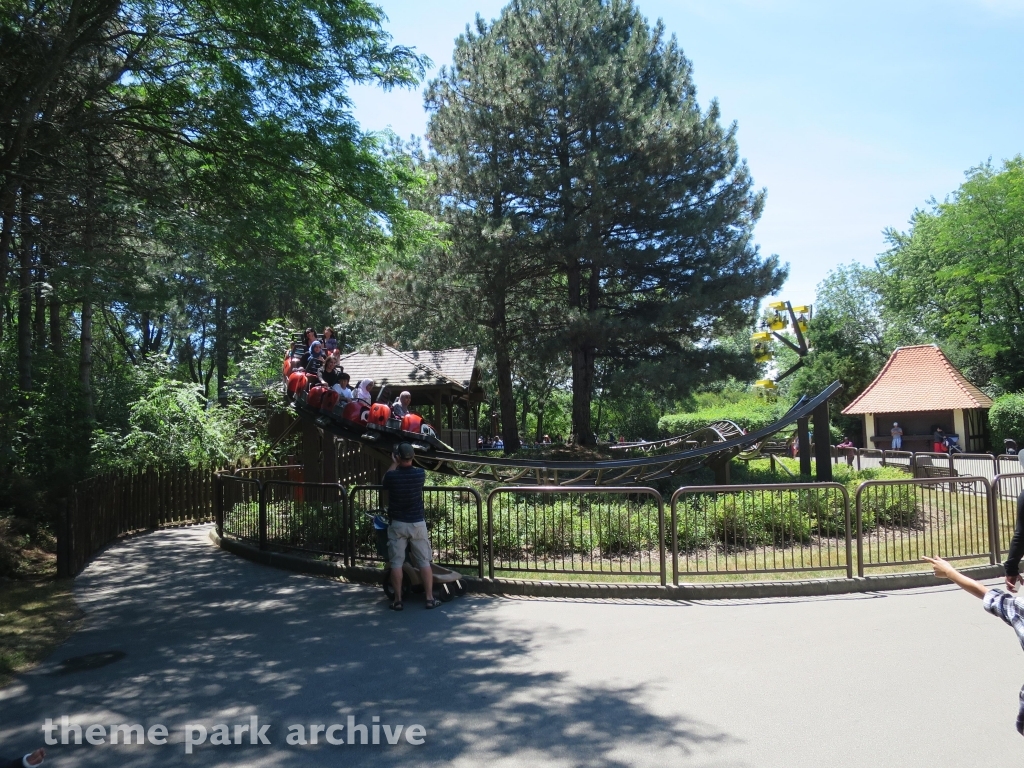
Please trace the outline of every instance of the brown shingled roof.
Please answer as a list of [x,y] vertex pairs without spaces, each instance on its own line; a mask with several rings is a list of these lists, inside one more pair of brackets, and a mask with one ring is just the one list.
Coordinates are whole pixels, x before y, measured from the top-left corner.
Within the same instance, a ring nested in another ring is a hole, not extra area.
[[897,348],[873,382],[843,410],[843,414],[893,413],[961,409],[989,409],[993,401],[965,378],[935,344]]
[[471,385],[476,359],[476,348],[469,348],[432,351],[401,351],[383,344],[376,344],[367,352],[355,352],[341,356],[340,361],[345,370],[351,377],[353,384],[364,378],[373,379],[378,385],[399,388],[449,386],[458,391],[467,391]]

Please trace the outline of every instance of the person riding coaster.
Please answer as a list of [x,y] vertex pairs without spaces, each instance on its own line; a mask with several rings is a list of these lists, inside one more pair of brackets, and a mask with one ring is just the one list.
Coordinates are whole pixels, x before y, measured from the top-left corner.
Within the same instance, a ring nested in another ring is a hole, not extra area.
[[[418,452],[429,452],[433,450],[452,451],[451,447],[439,440],[434,429],[417,414],[409,413],[400,419],[393,415],[385,401],[388,389],[381,387],[374,404],[373,391],[377,384],[371,379],[363,378],[354,392],[338,386],[327,387],[320,373],[313,374],[300,368],[291,370],[286,379],[285,398],[296,410],[310,412],[317,417],[319,427],[331,429],[349,439],[357,439],[380,446],[394,446],[401,442],[413,441]],[[351,392],[352,400],[342,397]],[[358,429],[358,435],[350,434]]]

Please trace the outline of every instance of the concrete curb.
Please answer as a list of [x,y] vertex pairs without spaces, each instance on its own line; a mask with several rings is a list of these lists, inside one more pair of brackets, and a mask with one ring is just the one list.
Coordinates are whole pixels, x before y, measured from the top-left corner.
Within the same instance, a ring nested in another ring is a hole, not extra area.
[[[670,585],[617,583],[563,582],[472,577],[467,575],[463,580],[468,592],[496,595],[600,599],[661,599],[695,601],[702,600],[798,597],[823,596],[950,585],[950,581],[937,578],[930,573],[903,573],[852,578],[829,578],[792,581],[736,582]],[[253,562],[295,572],[339,578],[358,583],[380,584],[383,575],[380,569],[361,567],[348,568],[336,562],[322,561],[299,556],[260,550],[256,547],[233,539],[221,538],[213,528],[209,538],[219,547]],[[964,573],[976,579],[996,578],[1005,575],[1001,564],[964,568]]]

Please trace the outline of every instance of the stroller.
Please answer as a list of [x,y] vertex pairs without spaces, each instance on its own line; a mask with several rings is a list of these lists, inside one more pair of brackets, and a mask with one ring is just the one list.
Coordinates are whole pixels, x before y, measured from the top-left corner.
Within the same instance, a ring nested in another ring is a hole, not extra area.
[[[454,597],[463,595],[466,589],[460,573],[436,564],[431,564],[434,596],[444,602],[448,602]],[[386,564],[389,560],[388,537],[389,524],[385,510],[363,512],[372,521],[377,554]],[[424,589],[420,572],[411,562],[411,546],[406,551],[406,557],[403,567],[402,593],[403,600],[410,592],[423,593]],[[391,581],[391,569],[386,567],[383,573],[382,588],[389,601],[395,600],[395,593]]]
[[957,435],[946,435],[943,440],[944,445],[948,454],[952,455],[964,453],[959,444],[959,439]]

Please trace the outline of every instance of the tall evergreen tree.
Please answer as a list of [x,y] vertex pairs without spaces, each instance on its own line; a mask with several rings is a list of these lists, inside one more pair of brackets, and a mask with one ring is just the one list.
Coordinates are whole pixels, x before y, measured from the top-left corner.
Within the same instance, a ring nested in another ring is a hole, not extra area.
[[716,335],[746,325],[760,298],[780,287],[785,274],[776,257],[762,258],[750,238],[761,212],[765,193],[754,191],[745,163],[738,156],[734,127],[722,127],[715,102],[705,111],[698,106],[689,63],[660,22],[651,28],[631,0],[513,0],[492,25],[480,20],[457,41],[453,63],[431,84],[427,102],[432,114],[428,134],[438,167],[450,177],[448,204],[461,212],[477,212],[475,237],[503,226],[521,234],[478,252],[482,260],[530,259],[546,268],[529,272],[549,275],[543,285],[557,290],[567,314],[556,343],[571,359],[574,433],[580,442],[592,442],[591,406],[597,358],[605,358],[619,381],[681,395],[705,377],[723,378],[748,362],[709,343]]

